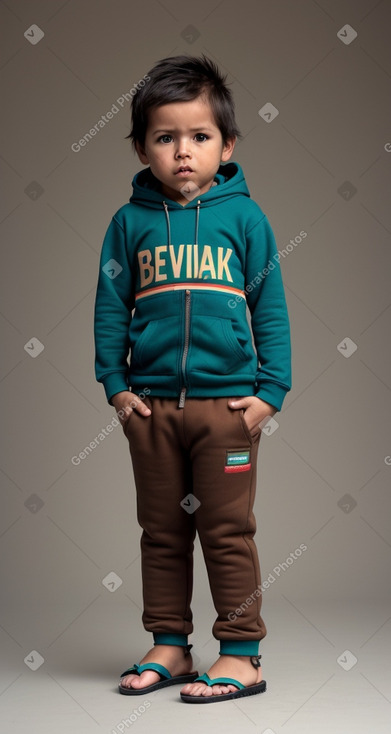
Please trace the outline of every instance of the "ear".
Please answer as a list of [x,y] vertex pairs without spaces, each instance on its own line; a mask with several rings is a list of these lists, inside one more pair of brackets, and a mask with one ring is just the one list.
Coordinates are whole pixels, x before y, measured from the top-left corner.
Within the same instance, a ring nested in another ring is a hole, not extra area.
[[149,160],[146,154],[145,149],[139,142],[140,141],[136,141],[135,144],[137,154],[141,162],[145,165],[149,164]]
[[237,139],[235,135],[235,137],[231,138],[224,144],[223,149],[221,156],[221,161],[224,162],[228,161],[232,155],[236,142]]

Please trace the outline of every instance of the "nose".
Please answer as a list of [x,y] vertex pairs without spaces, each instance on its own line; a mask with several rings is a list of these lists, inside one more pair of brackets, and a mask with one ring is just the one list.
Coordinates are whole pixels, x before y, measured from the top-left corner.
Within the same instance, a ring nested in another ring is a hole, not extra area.
[[190,147],[186,139],[184,138],[183,138],[178,141],[178,144],[176,152],[176,158],[180,158],[180,159],[188,157],[191,158],[191,154]]

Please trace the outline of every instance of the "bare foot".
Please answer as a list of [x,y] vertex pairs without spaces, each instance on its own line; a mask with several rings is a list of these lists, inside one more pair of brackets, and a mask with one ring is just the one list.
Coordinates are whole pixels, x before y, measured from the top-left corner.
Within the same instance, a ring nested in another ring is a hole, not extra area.
[[[153,662],[158,663],[167,668],[173,677],[187,674],[193,672],[193,662],[191,653],[185,655],[185,650],[183,646],[169,645],[162,645],[158,644],[149,650],[140,662],[140,664],[144,664],[148,662]],[[128,688],[141,689],[151,685],[161,680],[161,676],[155,671],[151,670],[144,670],[141,675],[131,674],[123,677],[120,682],[122,686]]]
[[[255,668],[251,663],[249,656],[241,656],[221,655],[218,659],[207,672],[208,675],[211,679],[223,677],[229,677],[237,680],[247,687],[262,682],[262,667]],[[195,682],[187,684],[181,689],[180,693],[196,696],[208,696],[225,694],[237,691],[237,687],[230,684],[209,686],[203,682]]]

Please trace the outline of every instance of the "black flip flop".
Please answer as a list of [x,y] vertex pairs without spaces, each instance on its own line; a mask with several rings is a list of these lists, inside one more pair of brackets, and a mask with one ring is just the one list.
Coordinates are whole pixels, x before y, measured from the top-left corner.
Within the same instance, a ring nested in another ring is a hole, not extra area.
[[[226,677],[211,679],[206,673],[192,680],[193,683],[200,682],[205,682],[208,686],[219,685],[227,685],[229,684],[237,686],[238,690],[227,694],[213,694],[209,696],[185,694],[180,694],[181,700],[186,703],[208,703],[231,700],[247,696],[254,695],[265,692],[266,688],[266,681],[263,680],[256,684],[249,686],[245,686],[236,679]],[[249,657],[254,668],[260,667],[260,655]],[[253,657],[258,661],[254,664]]]

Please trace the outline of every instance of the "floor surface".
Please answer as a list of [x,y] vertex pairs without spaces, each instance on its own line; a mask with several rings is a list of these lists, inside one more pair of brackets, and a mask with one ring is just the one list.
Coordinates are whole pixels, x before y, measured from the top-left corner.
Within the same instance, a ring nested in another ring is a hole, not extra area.
[[[379,734],[388,734],[391,730],[391,669],[390,658],[391,610],[388,602],[368,603],[337,600],[320,603],[309,599],[292,601],[283,596],[264,605],[263,613],[269,633],[260,646],[267,689],[265,693],[233,701],[204,705],[191,705],[180,702],[179,685],[136,698],[121,696],[117,691],[118,676],[123,670],[139,660],[151,645],[151,636],[143,630],[140,622],[129,635],[129,644],[124,645],[124,632],[129,624],[129,609],[124,606],[92,605],[70,628],[45,650],[39,649],[23,650],[0,629],[3,648],[0,687],[0,729],[11,733],[68,734],[119,734],[130,730],[140,732],[223,732],[227,734],[245,731],[263,734],[302,734],[308,732],[319,734],[365,734],[369,731]],[[197,629],[190,638],[195,665],[200,674],[206,671],[218,655],[218,643],[210,633],[210,609],[197,609]]]

